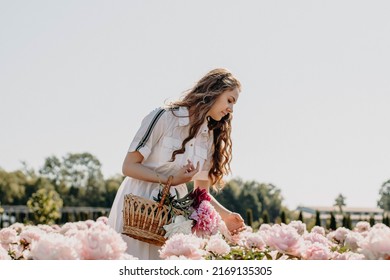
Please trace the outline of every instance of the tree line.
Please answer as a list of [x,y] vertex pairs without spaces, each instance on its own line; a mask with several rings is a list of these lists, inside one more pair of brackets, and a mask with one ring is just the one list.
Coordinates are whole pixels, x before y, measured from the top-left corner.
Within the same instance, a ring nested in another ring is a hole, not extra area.
[[45,159],[43,166],[37,171],[24,164],[23,169],[10,172],[0,169],[0,202],[4,205],[26,205],[28,200],[41,189],[51,190],[59,195],[63,202],[63,206],[80,206],[103,207],[110,207],[117,191],[124,177],[120,175],[114,176],[104,179],[101,169],[101,163],[97,158],[89,153],[81,153],[79,154],[68,154],[61,159],[55,156],[51,156]]
[[[51,156],[46,158],[42,167],[37,171],[24,164],[22,169],[11,172],[7,172],[0,168],[0,205],[27,205],[32,209],[39,209],[43,200],[56,201],[58,209],[64,206],[85,206],[110,208],[120,185],[124,177],[118,174],[105,179],[102,173],[100,161],[93,155],[89,153],[70,153],[63,157]],[[253,181],[244,181],[238,177],[227,182],[222,191],[212,193],[216,199],[230,210],[241,214],[247,223],[255,227],[262,223],[285,222],[286,219],[296,219],[290,210],[283,206],[283,197],[279,188],[272,184]],[[378,207],[390,212],[390,179],[381,186],[379,193]],[[189,183],[189,188],[193,187]]]
[[[89,153],[70,153],[63,157],[51,156],[46,158],[42,167],[37,171],[25,164],[22,169],[10,172],[0,169],[0,205],[28,205],[30,209],[36,212],[42,211],[41,216],[51,216],[57,220],[59,215],[49,209],[45,212],[44,208],[51,208],[43,205],[43,201],[50,201],[58,209],[65,206],[84,206],[109,208],[112,204],[118,189],[124,178],[121,174],[105,179],[102,173],[100,161],[93,155]],[[289,211],[282,206],[281,190],[271,184],[263,184],[253,181],[245,182],[240,179],[233,179],[227,183],[223,190],[214,194],[217,200],[231,210],[240,213],[248,223],[252,220],[259,221],[274,221],[280,214],[282,210]],[[248,216],[249,208],[252,216]],[[191,189],[191,183],[188,188]]]

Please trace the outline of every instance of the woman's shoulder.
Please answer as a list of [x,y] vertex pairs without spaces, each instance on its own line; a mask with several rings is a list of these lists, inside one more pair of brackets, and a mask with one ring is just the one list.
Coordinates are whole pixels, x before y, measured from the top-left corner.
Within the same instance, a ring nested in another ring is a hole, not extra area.
[[177,121],[177,117],[181,116],[186,109],[185,107],[171,106],[162,106],[154,109],[146,116],[145,116],[144,120],[148,122],[158,122],[156,121],[163,122],[168,122],[168,123]]

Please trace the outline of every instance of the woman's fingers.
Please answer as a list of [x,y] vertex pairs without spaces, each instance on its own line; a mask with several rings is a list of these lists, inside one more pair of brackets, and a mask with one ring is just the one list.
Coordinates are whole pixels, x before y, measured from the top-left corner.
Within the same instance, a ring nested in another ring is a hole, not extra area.
[[198,160],[196,168],[195,167],[191,161],[189,160],[186,161],[189,162],[185,165],[184,166],[186,170],[187,173],[195,173],[193,172],[197,173],[199,171],[199,167],[200,165]]

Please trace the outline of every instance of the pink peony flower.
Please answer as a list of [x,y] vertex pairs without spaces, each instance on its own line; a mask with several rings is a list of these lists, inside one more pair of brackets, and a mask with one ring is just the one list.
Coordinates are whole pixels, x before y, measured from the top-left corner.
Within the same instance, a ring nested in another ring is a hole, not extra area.
[[369,231],[371,227],[369,223],[365,221],[359,221],[355,226],[354,231],[360,232],[364,232]]
[[221,221],[221,218],[218,212],[214,208],[208,200],[204,200],[195,211],[191,214],[189,218],[195,220],[195,224],[192,229],[197,235],[202,237],[204,236],[216,234],[218,230],[219,225]]
[[332,244],[330,240],[329,240],[324,236],[318,233],[314,232],[311,232],[304,235],[303,234],[303,239],[307,245],[311,243],[311,244],[316,243],[320,243],[326,246],[331,246]]
[[39,260],[75,260],[80,259],[82,246],[81,241],[73,237],[66,237],[60,234],[54,233],[50,233],[40,237],[40,241],[34,241],[31,245],[31,255],[32,259]]
[[207,241],[206,250],[215,254],[220,255],[224,255],[229,253],[230,251],[230,247],[222,237],[221,235],[216,235],[218,234],[211,236],[209,240]]
[[8,253],[8,251],[1,246],[0,247],[0,260],[11,260],[11,258]]
[[107,225],[108,225],[108,217],[104,216],[101,216],[97,218],[96,222],[102,222]]
[[[53,226],[42,224],[40,224],[35,227],[47,233],[53,233],[57,231],[52,227]],[[30,227],[32,226],[28,226],[26,227]]]
[[377,260],[390,259],[390,228],[386,226],[373,226],[366,237],[357,244],[361,247],[358,252],[364,255],[366,259]]
[[90,223],[86,221],[80,221],[72,223],[76,226],[78,230],[88,230],[86,229],[90,228]]
[[127,246],[126,242],[122,238],[120,234],[110,227],[100,222],[93,224],[89,229],[85,230],[80,230],[75,236],[80,240],[82,245],[81,258],[89,260],[112,259],[119,259],[123,253],[125,253]]
[[188,259],[201,259],[208,253],[203,250],[205,244],[204,240],[194,235],[185,235],[180,233],[173,236],[169,239],[166,242],[159,251],[160,253],[160,258],[167,259],[173,256],[180,257],[184,257]]
[[301,254],[303,259],[310,260],[327,260],[331,258],[332,256],[331,252],[328,246],[327,246],[322,243],[315,242],[304,248],[303,247],[302,254]]
[[69,222],[68,222],[64,224],[61,228],[59,232],[59,233],[64,234],[66,234],[69,230],[70,232],[70,230],[74,232],[75,230],[77,233],[78,229],[75,223]]
[[259,231],[267,231],[272,229],[271,225],[267,224],[261,224],[260,229],[259,227]]
[[0,246],[1,244],[4,248],[8,247],[9,244],[16,243],[19,241],[18,233],[15,229],[8,227],[9,228],[4,228],[0,230]]
[[284,225],[274,224],[271,229],[263,233],[264,238],[267,245],[272,249],[279,250],[277,251],[295,256],[300,256],[300,250],[302,245],[302,241],[300,236],[294,228]]
[[362,242],[364,238],[360,233],[351,231],[346,235],[344,245],[351,250],[355,252],[359,247],[359,242]]
[[339,252],[335,251],[333,254],[331,259],[336,260],[364,260],[365,258],[365,256],[361,254],[352,252],[350,251],[340,254]]
[[342,243],[345,241],[346,236],[350,231],[350,230],[344,227],[340,227],[338,228],[337,228],[335,232],[334,239],[339,242]]
[[28,244],[32,243],[33,241],[37,241],[43,236],[47,234],[47,232],[46,232],[40,228],[35,226],[27,226],[20,234],[19,236],[21,241],[22,242],[27,245]]
[[322,235],[325,236],[325,229],[323,227],[319,226],[314,226],[311,230],[310,232],[313,233],[317,233]]
[[15,223],[8,227],[11,229],[12,229],[16,230],[17,233],[20,233],[25,227],[25,225],[21,223]]
[[305,225],[302,221],[298,220],[293,220],[295,221],[292,221],[287,225],[296,229],[299,235],[302,235],[307,232],[306,229],[306,223]]
[[264,239],[264,233],[259,231],[254,233],[252,230],[247,228],[247,230],[243,231],[236,235],[236,236],[240,238],[234,243],[240,246],[248,249],[255,248],[262,250],[266,247],[266,245]]

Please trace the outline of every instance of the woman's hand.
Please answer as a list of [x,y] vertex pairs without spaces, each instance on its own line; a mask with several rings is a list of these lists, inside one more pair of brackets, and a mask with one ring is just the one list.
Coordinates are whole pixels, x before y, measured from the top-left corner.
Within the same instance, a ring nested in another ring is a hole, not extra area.
[[236,234],[244,230],[245,230],[246,227],[243,219],[240,214],[232,212],[223,217],[223,219],[228,229],[232,235]]
[[176,173],[172,174],[173,175],[173,179],[172,184],[174,186],[191,181],[192,181],[193,176],[199,172],[199,168],[200,166],[198,161],[196,167],[196,169],[190,160],[187,160],[188,163],[178,170]]

